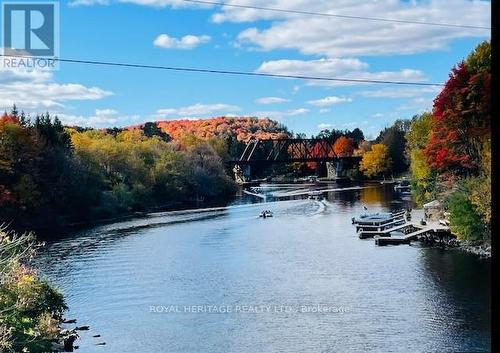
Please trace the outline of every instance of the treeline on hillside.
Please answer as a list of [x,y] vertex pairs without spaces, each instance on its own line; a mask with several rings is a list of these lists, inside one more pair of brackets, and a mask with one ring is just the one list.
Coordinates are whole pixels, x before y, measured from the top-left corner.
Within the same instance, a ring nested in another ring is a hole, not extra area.
[[31,120],[15,109],[0,118],[0,221],[24,229],[39,229],[111,217],[125,212],[145,210],[149,207],[198,200],[230,197],[235,191],[234,182],[227,176],[222,159],[230,149],[225,139],[215,138],[205,141],[191,135],[186,135],[182,141],[171,141],[170,137],[153,124],[146,124],[140,129],[122,129],[101,130],[65,128],[56,117],[52,119],[48,114],[40,115]]
[[407,137],[413,183],[417,202],[421,204],[436,198],[442,200],[450,213],[450,225],[453,232],[463,240],[485,242],[489,241],[491,236],[491,72],[491,47],[489,42],[483,42],[462,62],[453,68],[443,89],[434,101],[432,113],[425,113],[413,118]]
[[194,120],[177,120],[159,121],[158,126],[175,140],[182,139],[184,136],[191,135],[201,139],[210,139],[216,137],[233,138],[238,141],[247,141],[251,139],[266,139],[285,138],[290,137],[290,134],[285,126],[277,122],[267,118],[245,117],[219,117],[215,118]]

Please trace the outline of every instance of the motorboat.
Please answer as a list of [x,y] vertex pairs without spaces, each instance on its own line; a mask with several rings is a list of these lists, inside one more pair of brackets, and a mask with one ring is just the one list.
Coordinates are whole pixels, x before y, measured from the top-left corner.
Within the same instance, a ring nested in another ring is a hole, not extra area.
[[390,222],[396,219],[403,218],[407,212],[404,210],[398,210],[400,211],[387,212],[383,212],[371,213],[361,214],[360,216],[352,218],[352,224],[366,225],[381,224]]
[[398,183],[394,186],[394,190],[398,192],[407,193],[411,192],[411,185],[409,181],[405,179]]
[[371,213],[369,214],[362,214],[358,217],[352,218],[352,223],[355,224],[367,224],[388,222],[393,219],[393,217],[392,213]]
[[308,199],[320,201],[324,199],[322,191],[312,191],[308,193]]
[[259,217],[264,218],[273,217],[273,212],[272,212],[269,210],[263,210],[259,215]]

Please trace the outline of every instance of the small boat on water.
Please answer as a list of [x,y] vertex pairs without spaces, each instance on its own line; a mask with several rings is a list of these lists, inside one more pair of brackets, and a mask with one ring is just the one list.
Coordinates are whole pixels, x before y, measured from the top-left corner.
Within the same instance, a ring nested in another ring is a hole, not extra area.
[[398,183],[394,186],[394,190],[401,193],[405,192],[411,192],[411,185],[409,181],[407,180],[402,180],[402,181]]
[[308,193],[308,199],[320,201],[324,199],[323,194],[323,192],[319,191],[312,191]]
[[264,218],[273,217],[273,212],[272,212],[269,210],[263,210],[259,215],[260,218]]
[[365,225],[380,224],[387,223],[392,221],[397,218],[403,218],[406,212],[407,211],[401,210],[400,211],[388,212],[382,212],[362,214],[360,216],[352,218],[352,223],[355,224]]

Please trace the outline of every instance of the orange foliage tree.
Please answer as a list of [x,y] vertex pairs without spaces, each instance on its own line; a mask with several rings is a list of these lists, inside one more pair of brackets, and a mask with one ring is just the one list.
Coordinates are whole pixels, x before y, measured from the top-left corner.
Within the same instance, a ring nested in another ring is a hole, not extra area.
[[354,147],[355,143],[353,138],[348,138],[344,136],[340,136],[335,142],[333,146],[333,149],[336,155],[340,157],[351,157],[354,151]]

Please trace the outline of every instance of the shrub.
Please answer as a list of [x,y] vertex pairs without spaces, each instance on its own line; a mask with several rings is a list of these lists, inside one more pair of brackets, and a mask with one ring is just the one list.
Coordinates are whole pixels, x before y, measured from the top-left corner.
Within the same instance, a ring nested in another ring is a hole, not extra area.
[[469,199],[467,191],[461,190],[451,194],[448,201],[448,209],[450,213],[450,228],[453,233],[456,234],[459,240],[471,242],[478,242],[483,240],[487,235],[487,227],[479,213]]
[[59,323],[66,306],[62,294],[46,281],[40,279],[37,273],[27,265],[34,253],[36,244],[34,243],[32,234],[19,236],[0,227],[0,348],[2,352],[46,352],[51,351],[52,342],[60,333]]

